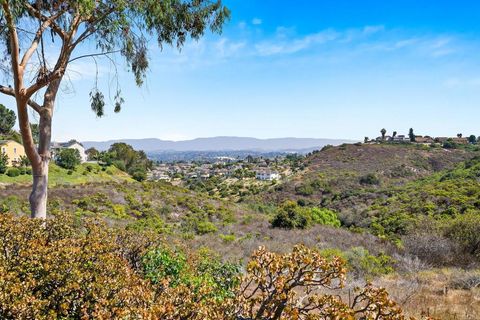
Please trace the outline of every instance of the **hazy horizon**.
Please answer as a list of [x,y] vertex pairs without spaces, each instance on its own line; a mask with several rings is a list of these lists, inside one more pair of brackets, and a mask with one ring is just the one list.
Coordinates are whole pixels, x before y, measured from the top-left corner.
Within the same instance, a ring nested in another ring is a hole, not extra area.
[[361,139],[346,139],[339,137],[340,138],[318,137],[300,137],[290,136],[272,137],[268,137],[262,138],[251,136],[232,136],[221,135],[217,136],[206,136],[190,138],[176,140],[170,139],[165,139],[154,137],[134,138],[124,137],[108,139],[98,140],[81,140],[79,141],[97,142],[101,142],[119,140],[154,140],[154,139],[158,140],[176,142],[189,141],[201,139],[225,138],[242,138],[262,140],[286,139],[307,139],[338,140],[345,140],[358,141]]

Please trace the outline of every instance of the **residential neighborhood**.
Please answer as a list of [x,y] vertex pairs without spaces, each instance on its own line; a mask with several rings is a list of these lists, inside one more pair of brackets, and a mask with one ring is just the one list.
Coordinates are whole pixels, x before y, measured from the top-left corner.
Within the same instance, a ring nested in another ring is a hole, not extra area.
[[235,178],[239,179],[246,178],[254,178],[261,181],[266,181],[281,180],[281,175],[279,169],[284,175],[288,174],[288,168],[278,163],[274,165],[270,163],[270,159],[251,159],[247,160],[219,157],[213,161],[204,163],[196,162],[184,162],[158,163],[149,174],[149,180],[160,180],[169,181],[195,179],[205,180],[212,177]]
[[407,135],[400,134],[399,136],[395,130],[392,135],[387,135],[385,128],[380,131],[383,136],[379,136],[374,139],[370,139],[367,137],[365,137],[364,142],[369,144],[382,143],[410,143],[428,145],[435,145],[444,146],[451,144],[464,145],[477,143],[478,139],[476,136],[472,135],[467,138],[460,133],[453,137],[434,137],[427,135],[424,136],[420,135],[416,135],[413,133],[413,129],[410,129],[410,133]]

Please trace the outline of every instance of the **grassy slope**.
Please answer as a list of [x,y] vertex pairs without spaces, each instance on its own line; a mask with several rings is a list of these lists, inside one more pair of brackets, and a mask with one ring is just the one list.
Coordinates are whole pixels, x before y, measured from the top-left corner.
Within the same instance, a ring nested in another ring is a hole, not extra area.
[[[128,174],[125,173],[113,166],[109,167],[103,172],[98,164],[82,164],[77,167],[75,171],[72,171],[72,174],[68,174],[69,170],[64,169],[52,163],[50,163],[49,174],[49,186],[53,187],[53,186],[65,184],[83,184],[93,182],[99,183],[104,182],[115,182],[132,181]],[[20,184],[24,185],[31,184],[32,179],[32,175],[23,175],[16,177],[10,177],[4,174],[0,176],[0,185]],[[86,167],[91,167],[92,171],[88,172]]]

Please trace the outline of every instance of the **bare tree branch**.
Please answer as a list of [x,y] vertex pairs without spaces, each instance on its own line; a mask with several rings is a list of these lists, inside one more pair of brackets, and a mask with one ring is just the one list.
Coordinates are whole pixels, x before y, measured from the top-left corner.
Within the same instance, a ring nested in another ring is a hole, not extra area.
[[[43,15],[42,15],[40,11],[36,9],[30,4],[27,1],[26,6],[26,8],[30,15],[31,15],[37,18],[41,21],[46,21],[50,18]],[[57,25],[53,18],[52,22],[51,20],[50,22],[50,26],[53,31],[63,40],[65,39],[66,35],[65,31]],[[66,12],[62,10],[55,19],[65,13]]]
[[112,54],[118,53],[122,50],[116,50],[112,51],[100,53],[97,53],[82,55],[74,58],[68,61],[68,63],[70,63],[77,60],[84,58],[100,56],[104,56]]
[[49,26],[50,22],[49,21],[45,21],[41,26],[36,33],[34,38],[29,48],[25,53],[20,64],[24,68],[28,62],[33,54],[37,48],[42,35],[45,29]]

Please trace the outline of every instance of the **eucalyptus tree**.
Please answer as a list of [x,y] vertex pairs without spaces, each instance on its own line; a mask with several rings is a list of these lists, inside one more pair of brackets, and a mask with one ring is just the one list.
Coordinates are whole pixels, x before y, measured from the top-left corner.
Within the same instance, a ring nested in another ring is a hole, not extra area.
[[[48,165],[51,157],[50,150],[52,123],[55,102],[69,63],[80,59],[99,56],[109,56],[112,61],[119,61],[115,57],[120,56],[133,75],[135,83],[140,87],[144,81],[149,64],[148,49],[151,41],[155,41],[161,48],[167,44],[181,48],[189,38],[198,39],[207,31],[220,32],[225,22],[229,17],[229,11],[220,1],[198,0],[62,0],[0,0],[0,44],[5,53],[0,67],[4,74],[7,82],[0,86],[0,92],[15,98],[20,130],[26,153],[32,165],[33,175],[33,184],[30,201],[32,217],[45,218],[46,214],[48,175]],[[91,107],[98,117],[103,115],[106,102],[105,96],[96,84],[90,94]],[[39,141],[36,147],[29,121],[30,112],[37,114],[39,121]],[[118,86],[112,99],[115,112],[119,112],[124,102]]]

